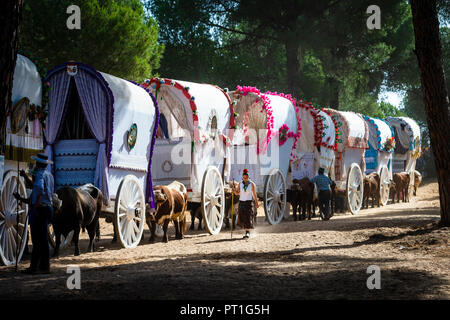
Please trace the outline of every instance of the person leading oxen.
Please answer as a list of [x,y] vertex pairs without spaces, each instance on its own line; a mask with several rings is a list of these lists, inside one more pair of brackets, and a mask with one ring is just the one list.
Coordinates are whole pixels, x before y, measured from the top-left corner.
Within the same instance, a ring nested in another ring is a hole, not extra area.
[[176,239],[183,239],[186,227],[186,217],[185,212],[188,200],[187,191],[186,187],[181,182],[175,181],[166,186],[160,185],[154,187],[154,195],[156,207],[156,212],[150,212],[147,216],[146,221],[151,231],[151,236],[148,242],[154,242],[155,236],[156,224],[163,225],[163,229],[164,233],[163,237],[163,241],[167,243],[168,239],[167,229],[170,221],[174,222],[176,234]]
[[318,175],[314,177],[311,181],[317,185],[318,193],[319,191],[318,198],[318,202],[319,208],[324,216],[323,220],[327,220],[330,218],[329,211],[331,198],[331,194],[330,187],[333,183],[333,182],[329,177],[324,175],[324,168],[319,168]]
[[242,182],[237,185],[237,189],[234,188],[233,191],[235,195],[239,196],[239,200],[238,219],[237,225],[241,227],[245,230],[245,234],[243,238],[246,239],[250,237],[250,229],[254,228],[253,224],[256,214],[253,209],[252,203],[255,202],[256,210],[258,207],[258,202],[255,183],[249,179],[248,169],[243,170]]
[[[35,167],[33,171],[34,178],[32,192],[30,198],[26,199],[21,197],[18,193],[14,193],[14,197],[19,200],[30,205],[29,221],[31,230],[31,236],[33,248],[30,266],[23,273],[31,274],[40,273],[50,273],[50,258],[49,245],[47,235],[48,225],[52,218],[53,214],[52,197],[54,186],[54,180],[52,175],[46,168],[48,164],[54,163],[49,160],[47,155],[41,152],[37,155],[30,158],[36,161]],[[26,176],[22,171],[20,176]]]

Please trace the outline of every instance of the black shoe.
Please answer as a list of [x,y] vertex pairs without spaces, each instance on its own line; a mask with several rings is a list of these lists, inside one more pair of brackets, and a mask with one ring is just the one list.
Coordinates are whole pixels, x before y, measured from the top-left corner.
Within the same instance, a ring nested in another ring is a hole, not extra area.
[[247,231],[244,236],[244,237],[242,238],[247,239],[250,237],[250,233]]

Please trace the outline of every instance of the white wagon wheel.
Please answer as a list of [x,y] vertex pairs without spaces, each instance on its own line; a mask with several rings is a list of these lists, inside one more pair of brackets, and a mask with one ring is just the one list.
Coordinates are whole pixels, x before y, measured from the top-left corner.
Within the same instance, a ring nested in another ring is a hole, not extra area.
[[[26,188],[24,182],[18,177],[17,172],[10,170],[5,174],[1,191],[0,212],[0,253],[3,264],[8,266],[16,264],[16,255],[19,263],[25,247],[27,243],[27,230],[28,226],[27,205],[19,202],[14,198],[13,193],[17,191],[17,185],[18,187],[18,192],[23,198],[27,198]],[[19,224],[17,227],[17,213],[19,216]]]
[[270,171],[270,172],[266,179],[264,187],[264,206],[265,214],[269,223],[272,225],[280,223],[284,216],[286,205],[286,184],[285,179],[282,173],[279,169],[275,168]]
[[201,205],[203,218],[207,231],[212,235],[218,234],[221,229],[225,212],[225,197],[224,188],[221,175],[217,168],[213,166],[209,166],[205,172],[202,180],[201,199]]
[[385,165],[381,168],[380,175],[380,195],[381,203],[384,207],[386,205],[389,199],[389,190],[390,180],[389,176],[388,169]]
[[145,222],[145,198],[143,190],[139,181],[134,175],[127,175],[121,182],[119,186],[115,201],[114,218],[114,227],[120,243],[123,248],[135,248],[139,243],[143,233]]
[[363,196],[363,177],[362,172],[360,168],[356,163],[352,163],[347,176],[346,189],[348,207],[352,214],[357,214],[361,208],[362,204]]
[[[62,249],[69,245],[70,245],[71,241],[73,237],[74,232],[73,230],[68,233],[67,237],[61,234],[60,240],[61,239],[60,245],[60,249]],[[48,238],[49,242],[53,249],[54,247],[55,249],[56,243],[55,233],[53,227],[53,226],[50,222],[48,229]]]

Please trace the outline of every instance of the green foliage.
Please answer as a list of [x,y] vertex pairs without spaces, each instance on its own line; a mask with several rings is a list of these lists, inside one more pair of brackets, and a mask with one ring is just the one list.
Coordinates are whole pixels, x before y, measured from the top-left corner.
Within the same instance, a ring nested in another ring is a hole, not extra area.
[[[158,67],[164,47],[158,43],[158,27],[155,20],[144,15],[143,6],[139,0],[86,0],[82,1],[60,0],[56,2],[51,0],[27,0],[24,5],[22,21],[20,26],[19,49],[25,52],[30,52],[35,56],[41,57],[44,64],[49,69],[56,65],[70,60],[82,62],[92,66],[101,71],[109,73],[119,77],[140,81],[151,76]],[[74,3],[81,8],[81,30],[69,30],[66,26],[66,21],[70,15],[66,13],[66,8]]]

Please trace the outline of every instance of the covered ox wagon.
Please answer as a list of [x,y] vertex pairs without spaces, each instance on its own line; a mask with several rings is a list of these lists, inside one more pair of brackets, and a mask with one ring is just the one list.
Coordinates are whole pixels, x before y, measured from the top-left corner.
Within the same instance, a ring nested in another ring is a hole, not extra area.
[[189,208],[193,211],[201,210],[207,231],[211,234],[216,234],[221,231],[225,210],[225,203],[224,180],[229,174],[229,163],[227,157],[229,153],[229,138],[230,130],[234,125],[234,115],[230,107],[230,99],[224,91],[217,86],[163,78],[153,78],[145,81],[141,86],[151,91],[157,99],[161,114],[160,125],[156,140],[154,156],[152,163],[154,185],[164,185],[176,180],[184,184],[188,192]]
[[69,62],[55,67],[49,72],[46,80],[50,85],[48,116],[45,131],[45,151],[54,164],[47,168],[52,171],[55,181],[55,189],[65,186],[77,187],[91,182],[102,191],[105,201],[103,216],[114,223],[116,233],[122,247],[129,248],[137,246],[142,236],[145,223],[146,204],[150,203],[154,208],[151,168],[151,162],[157,127],[158,108],[151,94],[136,84],[96,70],[82,63]]
[[366,122],[369,129],[369,141],[368,139],[369,148],[365,152],[365,160],[366,168],[365,173],[368,174],[374,172],[378,173],[380,177],[380,199],[382,204],[386,205],[389,198],[390,181],[392,180],[392,162],[395,143],[394,131],[387,121],[381,119],[369,117],[363,115],[363,117]]
[[27,197],[27,190],[23,178],[19,176],[19,169],[26,169],[31,157],[43,150],[42,124],[45,119],[45,114],[42,107],[42,81],[41,76],[35,64],[25,56],[18,54],[14,71],[12,94],[12,104],[8,110],[5,143],[5,154],[0,157],[0,184],[1,188],[0,213],[0,251],[1,261],[6,265],[12,265],[20,261],[27,241],[27,230],[28,222],[27,213],[28,209],[26,204],[19,202],[13,197],[13,193],[17,191],[22,197]]
[[410,176],[410,192],[407,193],[411,196],[415,178],[414,174],[416,163],[421,154],[421,142],[420,127],[413,119],[406,117],[387,117],[386,120],[394,130],[396,144],[393,156],[393,165],[392,169],[393,173],[402,172],[407,172]]
[[332,118],[325,111],[317,109],[310,103],[299,101],[298,115],[301,119],[301,135],[297,143],[296,148],[292,150],[293,155],[291,163],[292,179],[301,179],[306,177],[310,179],[316,176],[320,167],[324,168],[324,174],[330,176],[331,179],[334,179],[335,150],[336,146],[336,128]]
[[337,146],[335,153],[335,175],[334,179],[336,183],[336,188],[345,191],[348,207],[351,213],[355,214],[361,209],[363,200],[363,183],[364,173],[366,169],[365,158],[365,152],[368,148],[369,130],[367,123],[361,115],[353,112],[341,111],[330,109],[325,109],[326,112],[329,113],[335,122],[338,129]]
[[263,200],[266,218],[270,224],[278,224],[282,220],[286,210],[287,190],[287,181],[291,152],[300,134],[300,120],[296,115],[296,103],[290,96],[276,93],[261,93],[257,88],[237,86],[236,90],[228,93],[232,99],[233,111],[236,116],[235,121],[236,125],[232,142],[233,143],[230,179],[240,181],[243,168],[248,168],[250,177],[255,184],[258,197]]

